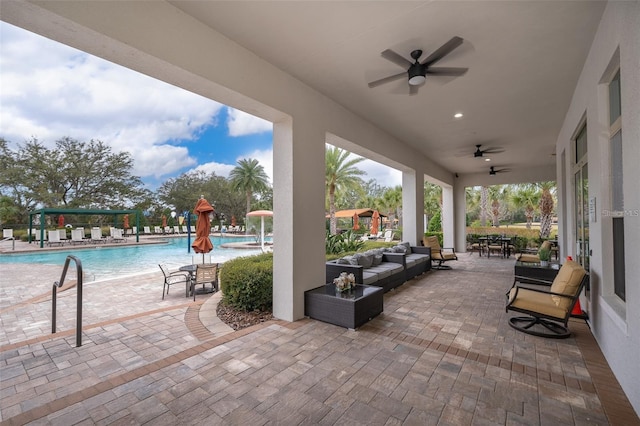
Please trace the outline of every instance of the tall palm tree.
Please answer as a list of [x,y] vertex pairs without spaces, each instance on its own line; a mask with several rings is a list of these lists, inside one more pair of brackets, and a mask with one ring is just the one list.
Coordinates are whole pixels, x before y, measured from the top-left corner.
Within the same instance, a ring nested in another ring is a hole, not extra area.
[[480,226],[485,227],[487,223],[488,207],[488,203],[489,189],[485,186],[481,186],[480,191]]
[[354,166],[363,161],[365,158],[359,157],[349,159],[350,153],[337,147],[328,147],[327,145],[325,155],[325,164],[326,168],[325,185],[329,200],[330,226],[330,234],[336,234],[337,228],[335,213],[335,196],[336,190],[349,188],[353,189],[362,184],[362,180],[358,177],[366,173]]
[[547,238],[550,236],[552,224],[552,216],[554,208],[554,200],[550,190],[555,189],[555,182],[543,182],[538,185],[542,191],[540,196],[539,207],[541,216],[540,221],[540,238]]
[[229,175],[233,189],[242,191],[246,197],[246,213],[250,213],[251,204],[251,200],[254,192],[265,191],[269,189],[268,177],[264,170],[263,166],[259,164],[258,160],[254,159],[242,159],[238,161],[238,165],[231,171]]
[[511,200],[517,209],[524,209],[524,213],[526,220],[526,228],[530,230],[535,214],[535,207],[539,204],[540,194],[536,186],[532,184],[525,184],[523,185],[518,185],[517,190],[511,195]]

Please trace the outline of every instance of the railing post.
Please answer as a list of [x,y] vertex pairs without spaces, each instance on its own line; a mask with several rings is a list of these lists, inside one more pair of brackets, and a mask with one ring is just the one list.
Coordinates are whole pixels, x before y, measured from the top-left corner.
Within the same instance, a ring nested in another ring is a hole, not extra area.
[[81,340],[82,326],[82,298],[83,278],[83,274],[81,262],[77,257],[70,255],[66,258],[60,281],[54,282],[52,290],[52,334],[56,334],[56,318],[57,296],[57,289],[63,286],[70,260],[74,260],[76,264],[77,278],[77,305],[76,328],[76,347],[80,347],[82,344]]

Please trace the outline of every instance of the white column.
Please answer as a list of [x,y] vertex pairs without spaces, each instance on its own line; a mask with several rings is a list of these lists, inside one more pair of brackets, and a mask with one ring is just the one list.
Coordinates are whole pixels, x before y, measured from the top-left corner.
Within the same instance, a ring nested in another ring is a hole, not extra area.
[[424,224],[424,183],[422,174],[418,175],[414,170],[410,172],[403,172],[402,179],[402,201],[403,231],[402,240],[410,242],[413,245],[417,245],[422,239]]
[[466,252],[466,201],[465,186],[460,183],[456,183],[453,188],[455,208],[455,221],[454,225],[455,233],[454,246],[457,252]]
[[274,123],[273,139],[274,199],[274,261],[273,314],[277,318],[291,322],[304,317],[304,291],[325,284],[325,242],[324,195],[325,161],[317,161],[325,156],[325,133],[314,128],[311,120],[297,118],[292,121]]
[[455,244],[455,235],[454,222],[455,208],[453,196],[453,188],[446,185],[442,185],[442,197],[443,205],[441,218],[442,216],[443,245],[445,247],[451,247],[458,248]]

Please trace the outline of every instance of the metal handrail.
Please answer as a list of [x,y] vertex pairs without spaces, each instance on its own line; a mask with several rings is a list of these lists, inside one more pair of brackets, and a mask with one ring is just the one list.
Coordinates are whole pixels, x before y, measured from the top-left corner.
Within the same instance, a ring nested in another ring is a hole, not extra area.
[[3,242],[11,240],[12,242],[12,250],[15,251],[15,237],[6,237],[1,240],[0,243]]
[[76,347],[82,346],[82,339],[81,335],[82,331],[82,296],[83,280],[82,265],[80,259],[70,254],[66,259],[60,281],[54,282],[52,289],[52,333],[56,334],[56,316],[57,294],[57,288],[61,288],[64,283],[70,260],[74,260],[76,264],[77,278],[77,305],[76,328]]

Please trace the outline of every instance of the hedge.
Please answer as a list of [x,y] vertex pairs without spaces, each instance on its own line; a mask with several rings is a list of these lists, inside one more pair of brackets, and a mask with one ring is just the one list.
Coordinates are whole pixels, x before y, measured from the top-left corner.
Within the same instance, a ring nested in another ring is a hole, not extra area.
[[273,289],[273,253],[267,253],[254,256],[237,258],[225,262],[220,273],[220,285],[223,295],[223,303],[238,309],[247,311],[272,309]]

